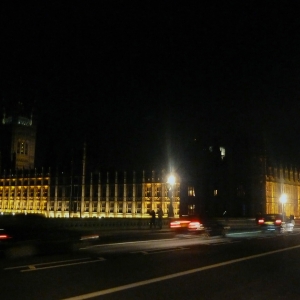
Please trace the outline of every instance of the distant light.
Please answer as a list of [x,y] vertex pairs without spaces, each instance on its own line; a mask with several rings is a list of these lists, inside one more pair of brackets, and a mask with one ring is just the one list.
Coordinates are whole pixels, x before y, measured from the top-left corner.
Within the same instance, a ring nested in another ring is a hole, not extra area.
[[224,147],[220,147],[221,157],[222,161],[224,159],[225,155],[226,152]]

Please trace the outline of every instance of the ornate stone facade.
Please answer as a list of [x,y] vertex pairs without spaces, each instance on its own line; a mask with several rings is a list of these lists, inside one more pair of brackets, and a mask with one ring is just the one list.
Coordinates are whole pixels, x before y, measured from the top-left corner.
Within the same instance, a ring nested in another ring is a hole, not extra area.
[[35,171],[31,172],[21,171],[4,175],[0,179],[0,214],[13,213],[41,213],[48,217],[57,217],[66,218],[71,217],[94,218],[110,217],[119,218],[148,218],[150,210],[157,211],[158,207],[162,208],[164,212],[164,217],[168,216],[171,203],[174,211],[174,217],[178,217],[179,213],[180,195],[180,183],[176,182],[172,187],[167,183],[167,179],[164,173],[157,176],[154,171],[148,174],[144,172],[138,176],[135,172],[129,177],[126,172],[122,173],[115,172],[113,175],[107,172],[103,178],[101,173],[87,176],[72,176],[69,174],[54,174]]

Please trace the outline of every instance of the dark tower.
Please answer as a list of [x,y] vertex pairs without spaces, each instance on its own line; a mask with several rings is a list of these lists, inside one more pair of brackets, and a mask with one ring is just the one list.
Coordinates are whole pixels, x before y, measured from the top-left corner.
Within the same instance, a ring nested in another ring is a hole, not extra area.
[[16,106],[9,115],[4,111],[3,115],[1,127],[0,143],[1,153],[1,169],[10,169],[14,170],[19,169],[27,169],[34,168],[36,135],[36,125],[33,119],[33,115],[32,110],[30,113],[26,112],[22,102],[18,102]]

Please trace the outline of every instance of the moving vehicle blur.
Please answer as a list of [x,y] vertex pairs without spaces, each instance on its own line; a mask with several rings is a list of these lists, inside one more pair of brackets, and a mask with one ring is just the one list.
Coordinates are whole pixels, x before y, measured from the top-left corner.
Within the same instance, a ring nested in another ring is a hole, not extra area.
[[170,225],[170,229],[176,232],[190,232],[202,234],[206,236],[211,236],[220,235],[225,236],[228,228],[222,224],[222,223],[215,219],[203,216],[189,215],[184,215],[179,218],[171,220]]
[[91,234],[91,235],[78,231],[61,228],[57,228],[53,225],[49,226],[48,219],[41,215],[29,214],[19,214],[15,215],[6,215],[0,216],[0,253],[8,258],[17,258],[27,256],[31,256],[39,254],[45,254],[79,250],[81,247],[86,246],[86,243],[98,238],[98,235]]
[[256,219],[258,224],[260,228],[263,232],[272,231],[280,233],[287,232],[292,232],[294,227],[294,223],[292,218],[283,218],[282,214],[262,214],[264,215],[259,215]]

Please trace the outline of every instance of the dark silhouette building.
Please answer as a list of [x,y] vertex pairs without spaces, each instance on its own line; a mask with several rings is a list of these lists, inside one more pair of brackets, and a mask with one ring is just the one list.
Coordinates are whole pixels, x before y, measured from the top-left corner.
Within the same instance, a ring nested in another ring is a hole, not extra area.
[[11,170],[20,169],[29,169],[34,168],[35,160],[36,129],[36,125],[33,118],[33,112],[26,111],[22,102],[18,102],[16,106],[9,112],[4,111],[1,124],[0,144],[1,150],[1,169],[4,170],[13,169]]

